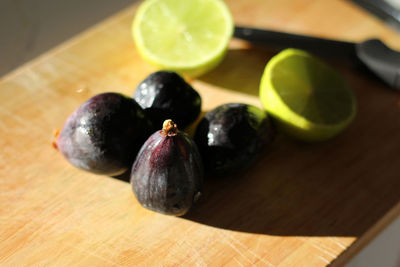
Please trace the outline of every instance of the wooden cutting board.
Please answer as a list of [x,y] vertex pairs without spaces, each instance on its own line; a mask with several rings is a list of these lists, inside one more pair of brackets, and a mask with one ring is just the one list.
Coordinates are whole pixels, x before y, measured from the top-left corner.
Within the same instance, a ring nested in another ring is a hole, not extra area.
[[[332,262],[348,248],[357,243],[400,199],[400,94],[389,89],[364,69],[338,58],[326,61],[344,74],[354,89],[358,103],[358,115],[347,131],[330,141],[314,145],[299,143],[279,134],[272,146],[250,170],[225,179],[207,180],[203,199],[187,217],[180,218],[161,215],[143,209],[135,199],[128,183],[114,178],[94,175],[74,168],[51,146],[53,131],[62,126],[68,115],[86,99],[100,92],[113,91],[131,95],[139,82],[154,70],[139,57],[130,36],[130,26],[137,4],[133,6],[3,77],[0,81],[0,264],[6,266],[243,266],[323,266]],[[400,50],[400,36],[381,22],[347,1],[331,0],[226,0],[237,24],[253,26],[323,37],[355,41],[376,37],[381,39],[394,49]],[[253,47],[244,42],[233,40],[226,58],[217,69],[191,82],[202,96],[204,113],[225,102],[243,102],[260,106],[258,95],[258,84],[265,64],[277,51],[270,48]]]

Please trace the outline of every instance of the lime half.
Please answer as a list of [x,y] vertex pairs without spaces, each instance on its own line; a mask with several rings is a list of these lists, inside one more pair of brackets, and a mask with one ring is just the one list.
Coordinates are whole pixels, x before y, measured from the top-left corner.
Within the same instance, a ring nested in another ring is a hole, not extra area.
[[214,68],[223,58],[229,42],[232,36],[234,27],[232,17],[228,8],[222,0],[146,0],[139,7],[133,22],[132,29],[133,37],[137,48],[142,57],[159,68],[178,72],[185,75],[192,76],[198,76]]
[[260,89],[260,96],[262,104],[266,110],[276,121],[279,127],[290,136],[306,141],[322,141],[330,138],[341,132],[354,118],[356,111],[356,101],[351,89],[342,76],[332,68],[308,53],[304,51],[296,49],[286,49],[281,52],[272,58],[266,66],[261,80]]

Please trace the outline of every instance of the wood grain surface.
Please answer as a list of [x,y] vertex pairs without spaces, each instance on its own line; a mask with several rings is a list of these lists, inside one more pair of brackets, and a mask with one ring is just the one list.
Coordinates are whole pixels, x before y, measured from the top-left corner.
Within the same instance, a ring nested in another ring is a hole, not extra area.
[[[340,58],[326,60],[344,74],[352,86],[358,101],[358,116],[347,130],[331,141],[313,145],[299,143],[279,134],[273,145],[252,168],[235,176],[217,180],[208,177],[203,200],[184,218],[165,216],[143,209],[135,199],[129,184],[121,179],[95,175],[74,168],[51,146],[53,131],[62,126],[68,115],[88,98],[100,92],[113,91],[131,95],[136,85],[154,69],[140,58],[130,37],[130,25],[136,9],[134,5],[2,78],[0,84],[0,264],[6,266],[324,266],[332,262],[383,217],[400,199],[400,94],[389,89],[362,67]],[[226,0],[237,24],[357,42],[376,36],[393,48],[400,50],[400,36],[381,22],[347,1],[331,0]],[[191,81],[203,98],[203,113],[225,102],[244,102],[259,106],[258,85],[265,64],[278,50],[265,47],[257,47],[233,39],[226,57],[214,71]]]

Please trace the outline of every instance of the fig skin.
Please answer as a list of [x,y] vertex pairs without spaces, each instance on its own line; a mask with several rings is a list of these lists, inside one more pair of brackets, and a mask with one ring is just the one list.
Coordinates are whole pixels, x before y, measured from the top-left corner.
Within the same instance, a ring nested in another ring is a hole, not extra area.
[[131,176],[131,185],[134,193],[137,199],[142,206],[153,211],[168,215],[182,216],[187,213],[197,199],[201,194],[201,190],[204,172],[201,158],[196,145],[189,135],[178,130],[176,126],[171,120],[166,120],[163,125],[163,129],[154,133],[149,138],[142,147],[132,167]]
[[114,176],[121,174],[130,169],[137,153],[142,145],[151,133],[152,124],[146,117],[142,109],[133,99],[118,93],[104,93],[95,96],[89,99],[76,109],[67,119],[57,139],[57,148],[68,161],[76,167],[93,173]]
[[216,176],[223,176],[246,169],[256,160],[258,156],[273,140],[275,131],[267,115],[263,110],[251,105],[240,103],[228,103],[217,107],[211,111],[207,113],[197,126],[194,139],[200,151],[207,175]]
[[169,71],[159,71],[151,74],[140,83],[135,90],[133,97],[144,110],[147,116],[152,120],[153,124],[157,126],[163,124],[164,120],[171,119],[182,129],[184,129],[196,120],[201,111],[201,98],[197,91],[190,85],[177,73]]

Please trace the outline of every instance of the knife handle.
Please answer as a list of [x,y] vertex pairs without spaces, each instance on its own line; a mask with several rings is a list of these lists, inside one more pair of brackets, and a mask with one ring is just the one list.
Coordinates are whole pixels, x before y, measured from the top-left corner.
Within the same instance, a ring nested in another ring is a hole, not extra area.
[[297,48],[307,50],[313,53],[331,57],[337,57],[356,60],[355,43],[328,39],[301,35],[281,32],[240,26],[235,26],[234,37],[248,41],[256,44],[282,48]]

